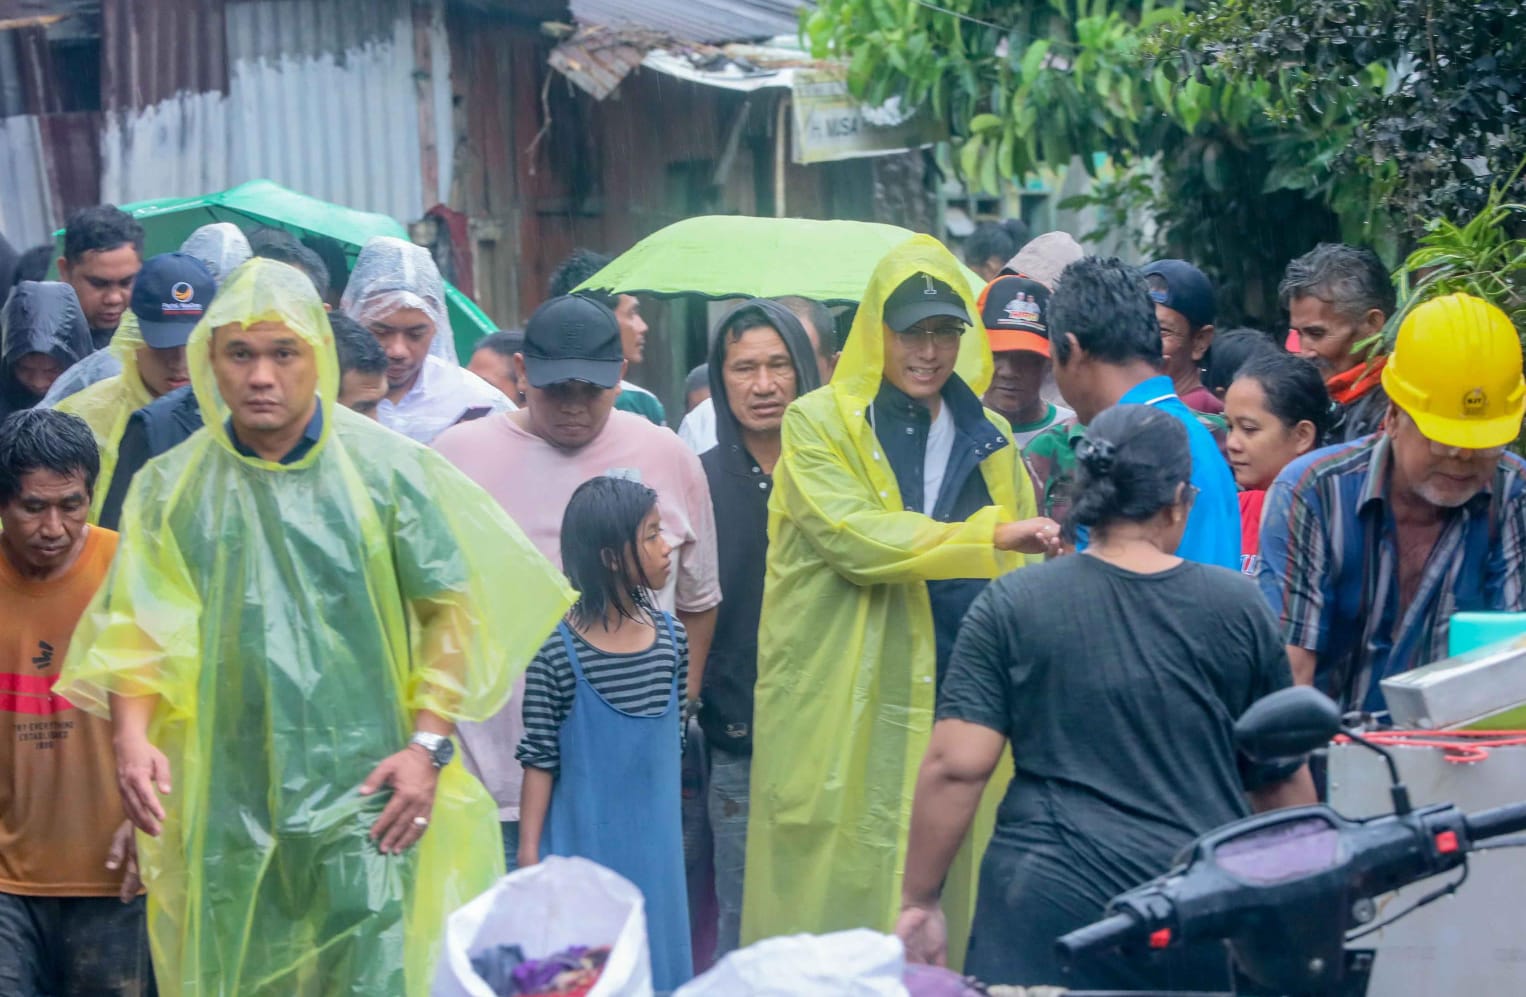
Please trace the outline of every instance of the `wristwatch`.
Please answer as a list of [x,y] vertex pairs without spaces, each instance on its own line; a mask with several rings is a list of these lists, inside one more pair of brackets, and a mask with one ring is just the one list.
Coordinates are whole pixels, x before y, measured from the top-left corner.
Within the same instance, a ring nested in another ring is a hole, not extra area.
[[454,744],[450,737],[443,735],[424,732],[415,732],[409,740],[409,745],[417,745],[423,748],[428,753],[435,768],[444,768],[452,759],[455,752]]

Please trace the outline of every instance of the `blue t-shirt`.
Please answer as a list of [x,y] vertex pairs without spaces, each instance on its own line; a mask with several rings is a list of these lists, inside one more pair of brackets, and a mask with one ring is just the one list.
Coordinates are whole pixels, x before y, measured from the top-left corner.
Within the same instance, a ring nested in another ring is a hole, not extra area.
[[[1186,427],[1192,456],[1192,483],[1198,490],[1177,555],[1187,560],[1221,566],[1237,572],[1240,568],[1240,519],[1237,488],[1231,472],[1210,432],[1201,424],[1196,416],[1176,395],[1172,381],[1168,377],[1159,376],[1140,383],[1125,394],[1117,403],[1150,405],[1176,416]],[[1088,541],[1084,533],[1077,538],[1077,549],[1085,549]]]

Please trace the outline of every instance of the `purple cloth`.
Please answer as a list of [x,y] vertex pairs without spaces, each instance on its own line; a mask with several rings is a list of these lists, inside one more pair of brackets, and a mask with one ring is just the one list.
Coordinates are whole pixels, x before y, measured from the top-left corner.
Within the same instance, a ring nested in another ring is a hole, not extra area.
[[590,950],[585,946],[573,946],[543,959],[527,959],[513,970],[513,978],[519,994],[533,994],[550,985],[558,975],[564,972],[583,968],[582,958]]
[[956,973],[944,968],[908,963],[903,973],[903,981],[911,997],[980,997],[984,992]]

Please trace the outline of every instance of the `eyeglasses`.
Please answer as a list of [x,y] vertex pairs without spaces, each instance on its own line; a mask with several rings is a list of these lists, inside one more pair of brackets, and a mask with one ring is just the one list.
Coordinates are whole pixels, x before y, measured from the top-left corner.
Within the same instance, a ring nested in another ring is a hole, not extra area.
[[921,348],[930,338],[936,347],[947,347],[958,343],[966,328],[965,324],[955,321],[945,321],[931,327],[926,327],[920,323],[896,334],[902,345],[909,349]]

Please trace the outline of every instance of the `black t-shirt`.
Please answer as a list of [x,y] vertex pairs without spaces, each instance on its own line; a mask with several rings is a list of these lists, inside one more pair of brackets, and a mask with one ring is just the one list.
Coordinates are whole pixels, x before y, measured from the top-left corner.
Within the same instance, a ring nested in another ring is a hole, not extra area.
[[1255,786],[1233,743],[1233,722],[1253,701],[1292,682],[1289,666],[1268,609],[1252,581],[1223,568],[1188,562],[1152,576],[1129,572],[1089,555],[1074,555],[1020,570],[998,579],[975,601],[964,620],[940,695],[937,716],[978,723],[1010,739],[1016,774],[1000,808],[993,843],[1029,847],[1050,843],[1083,856],[1087,892],[1104,898],[1165,870],[1177,851],[1200,833],[1249,814],[1243,791]]

